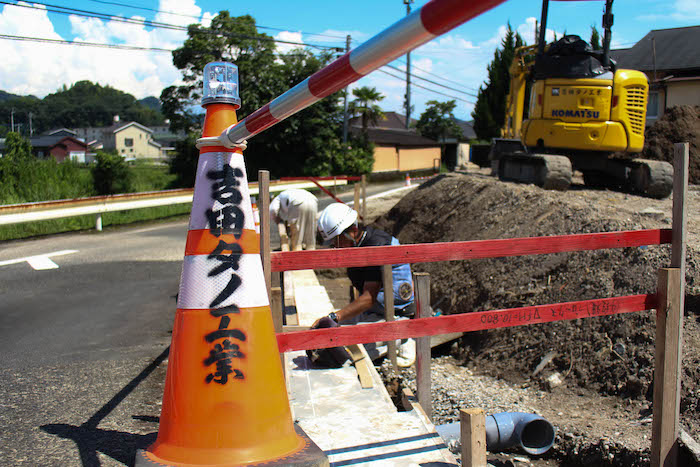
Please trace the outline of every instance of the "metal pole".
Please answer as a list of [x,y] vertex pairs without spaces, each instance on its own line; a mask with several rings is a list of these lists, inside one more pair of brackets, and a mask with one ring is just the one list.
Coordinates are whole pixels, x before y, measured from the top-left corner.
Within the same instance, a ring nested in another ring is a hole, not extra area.
[[548,8],[549,0],[543,0],[541,16],[540,27],[538,42],[538,56],[543,55],[546,43],[546,30],[547,24]]
[[[344,117],[343,138],[343,142],[346,143],[348,138],[348,126],[349,122],[348,109],[348,89],[347,85],[345,89],[344,108]],[[346,53],[348,53],[350,49],[351,39],[351,35],[346,35]]]
[[[411,106],[410,79],[411,68],[411,64],[410,51],[406,55],[407,59],[406,78],[406,99],[405,103],[406,107],[406,119],[405,126],[407,130],[410,124]],[[414,0],[403,0],[406,5],[406,15],[409,16],[411,12],[411,4]]]

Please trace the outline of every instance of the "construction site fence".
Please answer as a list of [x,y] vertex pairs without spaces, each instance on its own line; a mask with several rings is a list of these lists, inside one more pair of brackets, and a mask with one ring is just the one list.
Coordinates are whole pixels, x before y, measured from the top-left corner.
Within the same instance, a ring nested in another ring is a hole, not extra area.
[[[657,311],[655,348],[654,391],[654,415],[652,427],[652,466],[677,465],[679,431],[681,356],[685,278],[686,225],[689,147],[686,142],[674,145],[673,229],[658,229],[522,238],[403,245],[271,253],[266,267],[272,271],[282,271],[383,265],[385,277],[390,278],[386,270],[391,264],[448,261],[559,253],[579,251],[672,244],[670,268],[660,268],[656,293],[541,305],[430,317],[425,313],[430,307],[428,274],[413,274],[416,285],[417,316],[413,319],[394,321],[387,305],[387,322],[277,333],[279,352],[286,352],[385,341],[392,343],[398,339],[417,338],[419,351],[416,365],[418,398],[426,413],[430,414],[430,345],[424,338],[434,335],[474,331],[651,310]],[[390,289],[385,289],[385,295],[391,296]]]

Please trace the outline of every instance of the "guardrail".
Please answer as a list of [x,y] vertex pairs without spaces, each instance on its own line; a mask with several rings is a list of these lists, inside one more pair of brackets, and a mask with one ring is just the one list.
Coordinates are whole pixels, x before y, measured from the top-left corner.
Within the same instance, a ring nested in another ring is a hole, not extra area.
[[[191,203],[193,198],[193,189],[178,189],[172,190],[105,196],[89,197],[66,200],[60,200],[0,206],[0,225],[7,225],[94,214],[96,216],[95,229],[102,232],[102,213],[170,205]],[[316,182],[299,180],[281,181],[270,182],[269,192],[278,192],[292,188],[310,188],[347,185],[348,181],[351,177],[340,176],[335,178],[325,178]],[[258,183],[249,183],[250,195],[258,195],[259,191]]]
[[[387,322],[330,328],[277,333],[279,351],[283,352],[412,338],[417,338],[416,378],[418,398],[426,413],[430,414],[430,358],[428,336],[457,332],[464,332],[652,310],[656,310],[657,318],[656,324],[653,415],[651,447],[652,466],[677,465],[680,407],[681,350],[684,300],[686,238],[685,227],[687,216],[686,199],[688,176],[688,143],[675,144],[673,204],[673,229],[662,229],[493,240],[288,252],[273,252],[267,267],[272,271],[277,271],[382,265],[474,259],[667,244],[672,244],[670,268],[660,268],[656,293],[627,296],[429,317],[429,275],[415,273],[417,312],[415,319],[392,322],[392,313],[387,308]],[[390,281],[385,287],[385,294],[391,296]],[[279,315],[282,311],[279,306],[272,312]]]

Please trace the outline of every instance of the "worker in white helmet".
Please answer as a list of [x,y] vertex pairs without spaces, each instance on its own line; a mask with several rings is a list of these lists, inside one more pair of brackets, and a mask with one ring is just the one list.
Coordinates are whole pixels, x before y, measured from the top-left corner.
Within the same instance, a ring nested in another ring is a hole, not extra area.
[[305,249],[314,251],[316,236],[315,232],[318,207],[318,202],[316,197],[308,191],[301,189],[288,189],[280,193],[270,204],[270,215],[272,223],[278,225],[285,224],[290,241],[290,249],[294,251]]
[[[360,322],[375,322],[385,319],[384,304],[384,291],[382,270],[380,266],[348,267],[347,274],[353,285],[359,292],[359,296],[349,304],[314,323],[313,327],[326,327],[341,324],[354,324]],[[324,243],[339,248],[398,245],[399,241],[388,233],[371,227],[362,227],[358,222],[358,213],[343,203],[333,203],[321,212],[318,222],[318,232]],[[411,270],[409,264],[392,265],[393,289],[395,313],[398,319],[412,317],[415,312],[415,306]],[[406,343],[401,345],[398,361],[401,366],[410,366],[415,359],[415,343],[411,338]]]

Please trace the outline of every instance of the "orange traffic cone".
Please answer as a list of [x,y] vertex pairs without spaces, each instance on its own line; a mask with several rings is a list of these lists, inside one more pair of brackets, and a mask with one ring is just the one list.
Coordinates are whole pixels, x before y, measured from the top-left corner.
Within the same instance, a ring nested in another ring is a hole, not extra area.
[[411,180],[409,174],[407,173],[405,177],[405,186],[411,186]]
[[[329,465],[325,454],[293,423],[265,285],[242,150],[215,146],[201,148],[196,177],[193,202],[164,391],[157,441],[145,451],[137,451],[136,466],[233,465]],[[207,104],[203,136],[217,136],[237,119],[234,104],[214,102]]]

